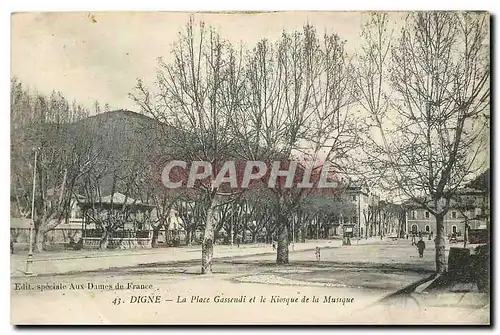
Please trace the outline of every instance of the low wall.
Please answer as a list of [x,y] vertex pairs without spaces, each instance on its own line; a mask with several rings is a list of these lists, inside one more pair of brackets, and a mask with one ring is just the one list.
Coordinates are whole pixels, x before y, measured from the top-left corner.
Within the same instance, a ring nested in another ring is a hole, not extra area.
[[[82,232],[81,228],[60,226],[46,233],[44,237],[44,243],[51,245],[58,245],[69,244],[72,242],[77,243],[82,237]],[[151,238],[111,238],[109,242],[108,249],[124,249],[147,248],[151,248]],[[22,244],[20,245],[28,244],[30,228],[11,228],[10,233],[12,241],[16,244]],[[100,237],[83,237],[83,249],[99,249]],[[35,233],[33,230],[33,236]]]

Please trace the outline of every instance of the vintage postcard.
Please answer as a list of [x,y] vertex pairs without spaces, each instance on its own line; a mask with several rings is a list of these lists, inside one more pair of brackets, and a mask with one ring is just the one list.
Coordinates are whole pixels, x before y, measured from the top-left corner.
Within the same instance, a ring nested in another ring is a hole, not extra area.
[[11,323],[15,325],[190,325],[207,324],[230,325],[490,325],[490,13],[478,11],[358,12],[282,12],[24,12],[11,15],[11,148],[10,223]]

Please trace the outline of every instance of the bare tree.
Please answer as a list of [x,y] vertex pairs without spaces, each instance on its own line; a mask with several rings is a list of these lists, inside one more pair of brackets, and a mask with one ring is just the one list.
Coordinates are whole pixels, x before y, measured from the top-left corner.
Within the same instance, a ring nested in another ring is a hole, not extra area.
[[72,122],[77,121],[88,115],[88,111],[75,103],[71,106],[60,93],[53,92],[50,97],[39,94],[30,93],[15,77],[11,82],[11,98],[12,142],[11,151],[12,177],[11,184],[13,191],[23,208],[22,213],[27,216],[31,215],[30,201],[32,196],[34,160],[35,150],[37,155],[34,225],[35,235],[35,251],[39,252],[43,251],[43,239],[45,234],[63,222],[68,213],[74,190],[81,178],[96,161],[96,155],[93,154],[91,138],[87,129],[83,127],[74,127]]
[[[367,162],[385,190],[397,192],[429,211],[436,218],[436,271],[441,274],[445,269],[445,236],[443,219],[450,207],[450,200],[459,188],[478,173],[487,158],[484,154],[488,140],[487,129],[489,122],[489,20],[485,13],[418,12],[407,15],[398,39],[391,45],[391,35],[387,32],[388,22],[386,14],[376,14],[372,15],[364,32],[365,46],[360,56],[357,75],[358,89],[363,95],[362,105],[370,117],[367,151]],[[390,87],[384,86],[386,81],[390,81]]]
[[181,225],[186,233],[186,245],[190,246],[195,239],[197,230],[204,228],[205,214],[206,214],[205,203],[203,194],[190,194],[188,193],[180,198],[175,207],[178,212],[181,219]]
[[158,240],[158,236],[161,229],[169,229],[169,220],[172,216],[172,211],[178,198],[169,196],[168,192],[164,191],[163,193],[157,192],[151,194],[151,200],[155,207],[153,211],[151,224],[152,226],[153,232],[151,244],[153,248],[157,247]]
[[[349,110],[355,99],[353,94],[349,60],[344,50],[344,43],[336,34],[326,35],[320,41],[314,28],[308,25],[301,32],[283,33],[280,39],[274,44],[262,39],[254,49],[247,54],[245,66],[245,102],[237,109],[232,110],[234,114],[233,120],[243,120],[233,125],[234,131],[238,136],[240,155],[249,160],[300,160],[304,168],[317,169],[323,165],[317,161],[331,163],[336,173],[346,168],[347,159],[357,140],[355,124]],[[275,211],[276,215],[278,243],[277,252],[277,264],[289,263],[288,253],[290,221],[297,211],[300,200],[307,193],[306,189],[292,190],[275,187],[274,191],[277,198]]]
[[[207,29],[202,21],[197,29],[193,18],[191,17],[184,32],[179,33],[179,39],[172,49],[171,55],[173,60],[167,63],[160,59],[157,79],[159,93],[151,93],[139,80],[133,99],[139,106],[143,112],[161,122],[165,127],[164,138],[169,139],[172,157],[190,162],[197,161],[210,162],[213,175],[217,175],[218,171],[225,160],[231,157],[231,146],[232,140],[229,129],[230,116],[226,109],[236,107],[240,96],[238,88],[241,84],[237,54],[229,43],[221,39],[215,30],[211,28]],[[204,222],[205,230],[202,247],[202,264],[201,273],[206,274],[212,272],[214,233],[217,217],[217,207],[223,203],[226,192],[222,192],[213,182],[213,177],[206,183],[196,184],[198,190],[203,193],[206,213]],[[177,130],[172,135],[172,129]]]
[[383,235],[387,235],[397,233],[399,228],[399,218],[401,215],[401,211],[402,211],[400,206],[387,201],[380,201],[380,228],[379,228]]

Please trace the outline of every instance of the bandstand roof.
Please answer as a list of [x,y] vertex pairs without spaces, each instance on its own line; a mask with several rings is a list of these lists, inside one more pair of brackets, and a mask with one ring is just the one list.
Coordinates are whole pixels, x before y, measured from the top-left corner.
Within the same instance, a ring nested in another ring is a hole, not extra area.
[[108,206],[121,206],[125,205],[130,207],[143,208],[151,208],[155,206],[145,203],[140,202],[142,201],[137,200],[123,194],[116,192],[116,193],[100,198],[102,199],[97,199],[93,201],[86,201],[79,203],[83,207],[92,207],[101,205]]

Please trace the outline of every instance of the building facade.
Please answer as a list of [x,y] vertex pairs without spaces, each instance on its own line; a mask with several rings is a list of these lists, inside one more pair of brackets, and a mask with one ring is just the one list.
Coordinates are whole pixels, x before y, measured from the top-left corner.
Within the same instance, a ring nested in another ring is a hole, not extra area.
[[342,210],[339,210],[339,214],[337,220],[340,227],[344,226],[348,227],[352,227],[352,233],[354,237],[359,238],[366,237],[369,229],[370,215],[370,204],[373,200],[372,196],[371,196],[367,187],[351,185],[347,187],[341,196],[340,202],[343,203]]
[[[470,188],[465,188],[457,192],[457,197],[451,201],[449,210],[444,218],[444,224],[445,236],[451,237],[454,234],[462,237],[467,227],[470,229],[487,229],[489,217],[488,211],[489,205],[489,196],[487,192]],[[434,216],[427,210],[415,204],[406,203],[406,230],[409,234],[428,233],[436,233],[436,221]]]

